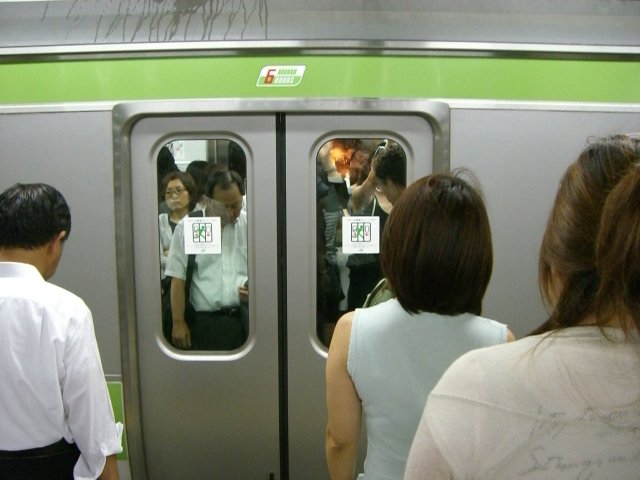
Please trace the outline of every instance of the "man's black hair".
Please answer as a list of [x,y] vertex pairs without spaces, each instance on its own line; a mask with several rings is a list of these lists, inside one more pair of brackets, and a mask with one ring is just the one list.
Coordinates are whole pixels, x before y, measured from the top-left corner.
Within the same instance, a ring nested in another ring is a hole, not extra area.
[[66,201],[60,192],[53,187],[44,183],[24,184],[18,183],[4,191],[0,196],[0,248],[12,248],[35,249],[44,245],[56,237],[60,232],[65,231],[67,239],[71,229],[71,220],[70,211]]
[[388,179],[397,185],[406,186],[406,156],[401,146],[395,142],[389,142],[380,153],[376,161],[375,169],[376,177],[384,181]]
[[237,185],[241,195],[245,195],[244,182],[241,176],[236,172],[232,170],[220,170],[212,174],[208,179],[206,183],[204,192],[208,197],[213,198],[213,189],[217,186],[224,190],[228,190],[233,184]]

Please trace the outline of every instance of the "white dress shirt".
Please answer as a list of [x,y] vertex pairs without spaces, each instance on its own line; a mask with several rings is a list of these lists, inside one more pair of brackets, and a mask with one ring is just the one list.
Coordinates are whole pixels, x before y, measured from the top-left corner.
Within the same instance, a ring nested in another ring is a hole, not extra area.
[[121,427],[115,423],[94,332],[91,312],[78,296],[45,281],[33,265],[0,261],[0,450],[16,451],[41,447],[52,444],[63,438],[68,442],[75,442],[82,454],[74,467],[74,479],[95,479],[102,472],[107,456],[121,452]]
[[[232,306],[238,306],[240,302],[238,290],[248,279],[247,238],[247,217],[245,212],[241,211],[239,217],[232,223],[226,225],[222,228],[221,249],[222,254],[204,254],[196,255],[195,267],[193,275],[190,296],[190,300],[195,310],[209,312]],[[188,257],[185,252],[184,233],[184,218],[176,227],[170,248],[165,270],[165,275],[185,280]]]

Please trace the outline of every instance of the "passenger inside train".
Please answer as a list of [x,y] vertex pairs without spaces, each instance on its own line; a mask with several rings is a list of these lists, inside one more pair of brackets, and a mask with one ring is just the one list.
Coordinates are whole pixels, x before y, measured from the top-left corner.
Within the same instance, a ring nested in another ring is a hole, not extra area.
[[640,387],[640,303],[640,141],[620,135],[600,139],[587,146],[563,176],[548,221],[539,254],[539,287],[550,310],[548,320],[530,336],[513,343],[470,352],[459,359],[449,368],[430,394],[408,458],[405,479],[483,478],[572,479],[578,478],[627,479],[638,478],[640,439],[638,432]]
[[[376,238],[380,238],[393,202],[387,198],[387,191],[394,201],[406,186],[406,157],[402,148],[397,142],[389,139],[374,139],[347,138],[330,140],[318,152],[316,185],[317,203],[316,209],[317,237],[317,323],[318,337],[325,346],[329,345],[337,321],[343,313],[363,306],[369,294],[382,278],[379,262],[379,247],[373,251],[345,251],[343,247],[344,223],[346,217],[366,217],[379,219],[374,228]],[[381,298],[388,299],[385,289]],[[378,164],[381,175],[376,174]]]
[[242,307],[248,303],[247,216],[243,209],[244,181],[236,171],[222,171],[212,174],[205,187],[206,204],[203,216],[220,218],[221,240],[220,254],[195,254],[193,271],[189,280],[190,288],[188,296],[194,312],[190,315],[186,303],[187,295],[185,288],[187,283],[188,257],[192,255],[186,252],[187,223],[182,222],[176,227],[170,248],[165,271],[166,275],[171,277],[171,308],[173,321],[172,340],[174,345],[183,349],[228,351],[238,348],[248,339],[246,309]]
[[[248,306],[247,231],[245,191],[246,179],[235,170],[246,172],[244,153],[232,153],[230,147],[234,142],[224,140],[186,140],[167,144],[177,151],[179,172],[170,173],[165,179],[164,192],[170,207],[172,213],[159,215],[161,251],[160,271],[162,288],[163,334],[168,343],[180,349],[215,351],[229,351],[239,347],[247,340],[249,327]],[[193,228],[192,224],[185,226],[184,218],[204,220],[211,217],[219,218],[220,224],[217,243],[219,251],[190,252],[185,239],[185,228]],[[208,160],[192,159],[194,155]],[[189,172],[197,176],[195,182]]]
[[463,177],[466,173],[459,171],[450,174],[436,174],[422,178],[411,185],[399,196],[388,219],[382,238],[381,257],[382,270],[394,295],[393,299],[370,308],[347,313],[338,321],[330,347],[326,367],[326,389],[328,416],[326,435],[326,456],[332,480],[353,479],[357,448],[363,413],[366,420],[367,454],[364,468],[366,479],[401,478],[411,443],[428,394],[445,370],[458,356],[472,349],[505,342],[514,338],[506,325],[480,316],[483,298],[491,275],[493,258],[490,227],[484,203],[479,193]]
[[350,163],[353,153],[361,147],[361,141],[357,139],[334,139],[324,144],[319,150],[316,165],[316,215],[317,295],[317,336],[325,345],[329,344],[335,323],[342,312],[347,310],[346,294],[348,287],[348,281],[346,267],[346,257],[342,250],[342,219],[346,213],[350,195],[348,183]]
[[164,193],[162,189],[162,182],[167,174],[179,171],[172,153],[168,145],[164,145],[158,154],[157,159],[157,167],[158,195],[160,204],[159,207],[159,213],[168,213],[169,209],[164,197]]
[[[392,204],[378,185],[381,181],[376,175],[376,164],[388,162],[385,158],[392,158],[386,154],[392,150],[390,140],[386,140],[380,143],[363,167],[359,177],[353,185],[349,208],[349,214],[353,216],[379,217],[379,228],[380,232],[384,231],[385,224],[392,207]],[[348,310],[352,311],[363,306],[367,296],[382,278],[378,253],[365,253],[363,254],[350,254],[347,260],[347,266],[349,270],[348,303]],[[401,148],[397,146],[398,155],[392,157],[398,160],[397,171],[393,178],[400,177],[402,187],[406,182],[406,159]]]
[[186,172],[190,174],[194,180],[196,187],[196,196],[197,200],[194,209],[198,210],[202,210],[205,204],[204,199],[204,188],[209,175],[209,171],[212,166],[208,161],[196,159],[189,162],[186,168]]
[[[377,215],[380,219],[380,231],[383,231],[388,215],[399,196],[406,187],[406,156],[400,145],[393,141],[387,139],[378,146],[372,159],[372,166],[369,176],[358,192],[354,191],[356,205],[369,197],[379,204]],[[366,282],[366,288],[361,288],[353,302],[353,308],[372,306],[385,301],[393,297],[379,269],[375,279],[373,275],[369,276]],[[357,272],[350,270],[350,275]],[[372,197],[371,188],[374,193]]]
[[164,272],[173,234],[177,225],[195,206],[197,198],[196,185],[190,174],[185,172],[176,171],[166,174],[161,185],[161,190],[164,194],[164,201],[168,208],[168,212],[159,214],[160,267],[163,334],[167,340],[171,341],[172,324],[170,291],[171,277],[166,276]]

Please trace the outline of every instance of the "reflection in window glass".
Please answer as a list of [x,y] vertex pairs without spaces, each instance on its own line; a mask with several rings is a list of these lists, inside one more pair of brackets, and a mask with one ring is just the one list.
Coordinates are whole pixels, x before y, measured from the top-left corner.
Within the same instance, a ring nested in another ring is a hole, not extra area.
[[[338,138],[329,141],[320,148],[316,161],[316,171],[317,293],[317,336],[325,346],[329,345],[335,324],[343,313],[363,307],[368,296],[382,279],[377,246],[370,244],[377,238],[381,241],[383,228],[394,203],[406,186],[406,157],[402,148],[394,141],[387,139]],[[388,291],[381,287],[370,299],[376,303],[390,298]],[[376,216],[375,223],[366,220]],[[371,231],[371,224],[378,226]]]
[[182,140],[170,142],[162,147],[157,155],[158,189],[160,279],[162,308],[162,332],[167,342],[178,349],[204,351],[230,351],[240,347],[247,341],[249,330],[248,291],[248,245],[246,199],[246,156],[241,146],[231,140],[218,139],[214,140]]

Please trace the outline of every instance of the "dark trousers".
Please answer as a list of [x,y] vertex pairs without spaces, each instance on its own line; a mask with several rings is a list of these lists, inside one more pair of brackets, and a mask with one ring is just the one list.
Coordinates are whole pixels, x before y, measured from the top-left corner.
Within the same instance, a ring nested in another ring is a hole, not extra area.
[[75,444],[69,444],[63,439],[51,445],[39,448],[17,451],[0,451],[0,480],[73,480],[73,469],[80,455],[78,448]]
[[245,309],[238,307],[211,312],[196,312],[192,323],[190,326],[191,334],[192,350],[234,350],[244,344],[247,338],[247,332],[245,326],[244,315]]

